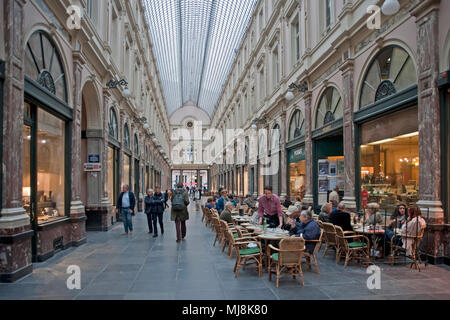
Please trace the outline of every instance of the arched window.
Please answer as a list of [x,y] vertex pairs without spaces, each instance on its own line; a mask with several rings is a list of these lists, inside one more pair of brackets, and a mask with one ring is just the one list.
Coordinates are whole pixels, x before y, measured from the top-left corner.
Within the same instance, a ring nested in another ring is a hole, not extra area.
[[332,87],[328,87],[324,92],[319,103],[316,116],[316,129],[343,117],[343,109],[342,100],[340,95],[336,88]]
[[136,156],[138,156],[139,152],[139,143],[137,134],[135,134],[134,137],[134,151]]
[[303,136],[305,133],[305,120],[303,115],[301,111],[300,110],[296,110],[293,115],[290,122],[289,129],[289,141],[293,140],[296,138]]
[[390,46],[381,50],[374,59],[369,67],[364,79],[361,91],[360,104],[360,108],[367,106],[381,99],[396,93],[416,83],[417,83],[417,74],[412,59],[404,49],[396,46]]
[[40,30],[33,33],[27,42],[27,46],[25,52],[25,75],[36,82],[41,86],[57,97],[66,102],[67,102],[67,95],[66,78],[65,73],[60,55],[54,43],[49,36],[44,31]]
[[109,135],[115,138],[116,139],[118,139],[118,125],[116,113],[114,109],[112,108],[110,108],[109,123]]
[[125,124],[124,129],[124,144],[126,148],[130,149],[130,138],[128,126],[129,125]]

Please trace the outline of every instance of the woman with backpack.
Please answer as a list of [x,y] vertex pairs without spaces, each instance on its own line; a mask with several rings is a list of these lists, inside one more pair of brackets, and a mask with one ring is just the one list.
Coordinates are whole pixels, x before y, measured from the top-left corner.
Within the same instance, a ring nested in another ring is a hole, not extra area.
[[189,195],[183,188],[183,184],[179,183],[176,188],[173,192],[170,197],[172,205],[171,208],[171,220],[175,221],[176,227],[177,238],[176,242],[179,242],[185,238],[186,234],[186,222],[189,218],[188,210],[187,207],[190,203],[189,199]]

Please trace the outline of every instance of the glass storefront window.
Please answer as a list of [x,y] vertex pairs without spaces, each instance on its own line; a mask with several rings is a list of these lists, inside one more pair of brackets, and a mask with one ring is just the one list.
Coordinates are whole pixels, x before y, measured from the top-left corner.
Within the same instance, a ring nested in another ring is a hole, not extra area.
[[289,193],[292,200],[294,200],[298,197],[303,198],[306,190],[305,186],[306,172],[306,162],[307,161],[303,160],[298,162],[289,164]]
[[380,208],[392,213],[398,203],[404,203],[408,206],[414,205],[418,200],[419,178],[419,161],[418,132],[411,133],[370,143],[361,146],[360,153],[361,175],[361,191],[366,190],[369,196],[369,202],[376,202],[380,204]]
[[318,160],[318,167],[319,171],[318,182],[318,188],[319,204],[324,204],[327,200],[328,193],[334,190],[337,185],[340,191],[343,191],[345,186],[344,165],[344,156],[332,156],[324,158]]
[[249,175],[248,171],[248,167],[245,167],[244,170],[244,196],[246,196],[249,192],[249,188],[248,173]]
[[23,128],[23,158],[22,156],[23,174],[22,189],[23,206],[27,213],[27,214],[31,216],[31,137],[31,127],[24,125]]
[[127,155],[124,155],[123,175],[123,185],[126,184],[130,186],[131,165],[131,157]]
[[38,223],[41,223],[54,220],[65,216],[65,125],[64,121],[39,108],[38,111],[38,126],[36,155],[37,157],[37,191],[36,195]]
[[117,188],[117,168],[118,150],[112,147],[108,147],[108,153],[107,157],[108,167],[108,191],[109,197],[112,203],[116,203],[116,201],[118,194],[119,190],[115,189]]
[[382,210],[392,213],[397,204],[404,203],[408,206],[414,205],[418,201],[419,181],[419,159],[418,110],[416,106],[361,124],[360,166],[361,192],[365,190],[368,194],[368,202],[378,202]]

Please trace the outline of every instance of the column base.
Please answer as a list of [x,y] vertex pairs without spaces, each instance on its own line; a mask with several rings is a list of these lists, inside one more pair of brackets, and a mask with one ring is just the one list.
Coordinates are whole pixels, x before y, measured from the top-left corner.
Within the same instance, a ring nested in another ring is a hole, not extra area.
[[72,201],[70,209],[71,227],[71,241],[75,243],[81,243],[85,241],[86,237],[86,219],[85,208],[81,201]]
[[312,206],[314,205],[314,201],[313,196],[312,194],[305,194],[305,196],[302,201],[304,205],[308,205]]
[[5,208],[1,209],[0,222],[0,229],[7,228],[16,228],[28,225],[30,225],[30,218],[23,207],[19,207],[17,208]]
[[444,222],[444,211],[442,207],[442,203],[443,202],[439,201],[420,200],[415,204],[420,208],[422,215],[423,218],[427,219],[427,223],[438,224],[443,224]]
[[357,207],[356,202],[356,198],[351,196],[344,196],[342,201],[345,205],[348,210],[352,212],[356,212]]

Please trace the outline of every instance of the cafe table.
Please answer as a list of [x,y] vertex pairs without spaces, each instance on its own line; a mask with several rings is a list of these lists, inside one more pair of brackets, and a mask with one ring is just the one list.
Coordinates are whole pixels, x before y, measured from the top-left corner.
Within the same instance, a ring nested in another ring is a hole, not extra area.
[[[352,224],[353,229],[355,233],[363,234],[370,237],[370,239],[373,245],[370,251],[371,255],[371,256],[375,256],[375,248],[379,245],[377,245],[379,237],[385,234],[385,230],[382,227],[378,226],[374,229],[373,226],[357,224]],[[396,237],[397,236],[401,236],[401,232],[398,228],[395,232]]]
[[269,241],[279,241],[285,238],[289,238],[289,232],[277,228],[275,229],[269,228],[271,229],[266,229],[266,232],[262,232],[262,233],[257,235],[256,238],[261,240],[265,242],[264,243],[266,250],[266,254],[265,252],[266,258],[266,268],[268,268],[269,258],[269,249],[268,245]]

